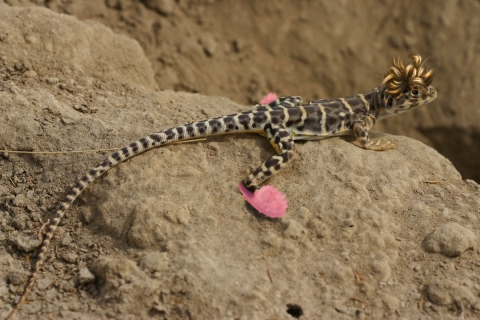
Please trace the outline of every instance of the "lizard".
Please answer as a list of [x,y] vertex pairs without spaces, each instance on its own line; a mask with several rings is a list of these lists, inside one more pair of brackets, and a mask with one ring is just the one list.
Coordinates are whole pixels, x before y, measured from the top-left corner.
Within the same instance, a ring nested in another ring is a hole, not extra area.
[[6,319],[11,319],[25,301],[33,287],[41,267],[45,261],[48,248],[57,227],[69,208],[85,188],[110,169],[122,162],[153,148],[179,141],[222,134],[245,133],[257,133],[266,137],[277,153],[265,161],[242,181],[247,190],[254,192],[259,189],[259,185],[282,169],[294,156],[294,140],[314,140],[353,134],[356,138],[354,144],[368,150],[380,151],[397,148],[391,141],[372,141],[369,137],[369,130],[378,120],[405,112],[431,102],[437,97],[437,92],[431,84],[434,70],[426,70],[419,54],[411,54],[412,63],[406,66],[399,57],[393,57],[393,65],[386,70],[382,84],[368,92],[345,98],[316,100],[302,105],[302,97],[294,96],[278,98],[268,104],[258,104],[248,111],[203,120],[157,132],[144,137],[113,153],[98,165],[92,168],[76,182],[64,199],[60,201],[53,217],[46,226],[44,235],[37,258],[23,293],[18,302]]

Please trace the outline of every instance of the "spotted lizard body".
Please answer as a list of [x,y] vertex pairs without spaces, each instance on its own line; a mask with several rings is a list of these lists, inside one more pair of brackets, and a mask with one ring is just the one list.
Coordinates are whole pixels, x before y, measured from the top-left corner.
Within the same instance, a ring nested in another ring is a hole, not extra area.
[[343,135],[352,135],[356,137],[355,144],[365,149],[378,151],[396,148],[391,142],[373,142],[367,133],[377,120],[404,112],[433,101],[437,96],[437,92],[430,84],[433,79],[433,70],[424,71],[421,56],[412,54],[413,63],[405,67],[400,59],[394,57],[393,64],[386,72],[382,85],[366,93],[346,98],[316,100],[302,106],[301,97],[293,96],[277,99],[269,104],[259,105],[248,111],[200,121],[168,129],[146,136],[115,152],[77,181],[64,200],[60,201],[57,211],[47,226],[42,244],[39,250],[38,257],[24,292],[19,301],[6,319],[10,319],[24,302],[32,289],[41,266],[45,260],[48,247],[58,225],[68,209],[85,188],[108,170],[120,163],[153,148],[183,140],[229,133],[259,133],[267,138],[278,154],[268,159],[243,181],[244,186],[251,191],[257,190],[260,184],[276,173],[294,157],[294,140],[312,140]]

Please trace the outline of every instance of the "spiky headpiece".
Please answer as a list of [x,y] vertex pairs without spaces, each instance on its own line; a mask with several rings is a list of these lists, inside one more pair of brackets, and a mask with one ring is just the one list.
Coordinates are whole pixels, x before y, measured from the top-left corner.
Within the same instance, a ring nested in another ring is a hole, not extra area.
[[398,57],[393,58],[393,65],[386,70],[385,74],[385,78],[382,84],[386,86],[386,92],[392,95],[396,95],[403,92],[407,86],[416,84],[426,87],[430,85],[433,79],[433,69],[427,70],[423,69],[423,65],[426,60],[423,63],[421,56],[417,54],[413,54],[408,57],[413,60],[413,64],[410,64],[405,67],[403,61]]

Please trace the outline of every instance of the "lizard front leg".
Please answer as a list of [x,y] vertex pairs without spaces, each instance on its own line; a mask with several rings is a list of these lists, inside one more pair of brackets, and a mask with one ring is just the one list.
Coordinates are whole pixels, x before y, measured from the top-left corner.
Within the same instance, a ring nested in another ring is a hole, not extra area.
[[365,118],[367,119],[359,121],[353,124],[353,132],[356,138],[355,144],[363,148],[369,150],[380,151],[397,148],[394,144],[389,141],[383,142],[380,140],[374,142],[369,138],[368,129],[373,126],[373,120],[369,118]]
[[294,156],[294,143],[291,136],[284,126],[274,126],[267,124],[264,129],[271,144],[279,154],[271,157],[249,175],[243,182],[244,186],[250,191],[252,192],[256,191],[261,183],[271,177],[287,164]]

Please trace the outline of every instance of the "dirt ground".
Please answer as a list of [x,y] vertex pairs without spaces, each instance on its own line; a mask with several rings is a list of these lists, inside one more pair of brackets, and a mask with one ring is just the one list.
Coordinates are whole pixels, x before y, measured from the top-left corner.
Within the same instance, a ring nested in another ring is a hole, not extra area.
[[[145,135],[180,124],[248,109],[268,92],[302,96],[305,101],[321,98],[346,96],[370,90],[382,82],[382,74],[396,54],[405,59],[412,52],[429,58],[428,66],[436,69],[433,83],[440,95],[432,105],[377,123],[374,137],[392,140],[399,149],[383,152],[369,152],[349,144],[350,138],[298,143],[296,160],[269,182],[286,194],[290,207],[285,218],[273,221],[259,215],[243,201],[235,186],[274,151],[265,139],[254,135],[225,136],[202,142],[170,146],[147,152],[113,169],[87,189],[69,212],[57,231],[37,284],[18,318],[125,319],[352,319],[406,318],[429,319],[477,318],[480,307],[480,251],[478,246],[480,202],[480,138],[478,95],[480,58],[480,1],[387,1],[190,1],[186,0],[26,1],[0,1],[0,148],[7,150],[46,151],[99,149],[121,147]],[[0,318],[4,318],[22,291],[38,246],[37,233],[74,181],[107,156],[109,152],[33,154],[3,153],[0,159]]]

